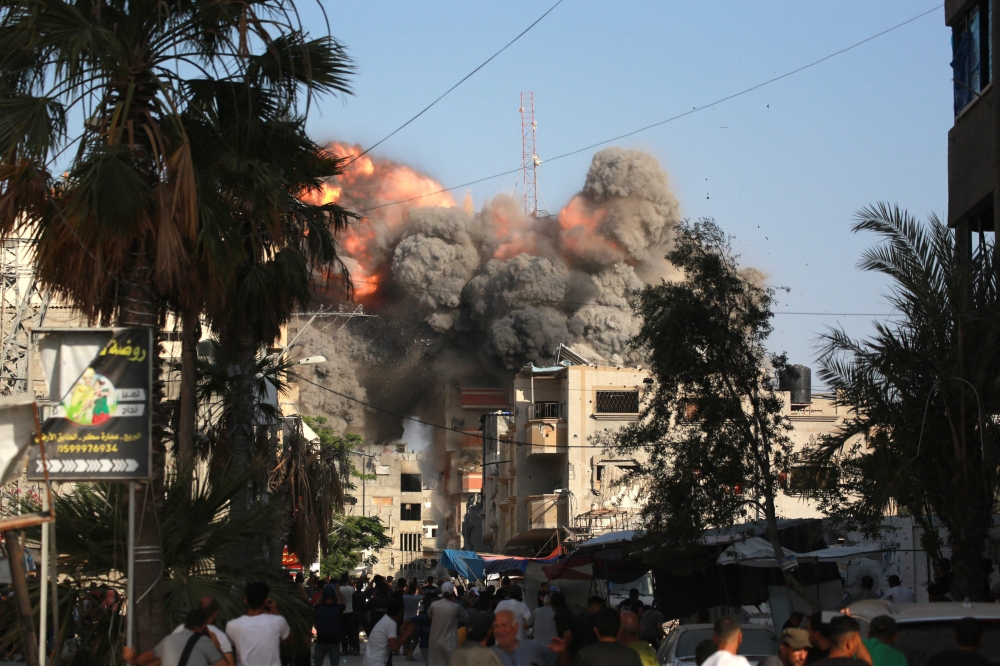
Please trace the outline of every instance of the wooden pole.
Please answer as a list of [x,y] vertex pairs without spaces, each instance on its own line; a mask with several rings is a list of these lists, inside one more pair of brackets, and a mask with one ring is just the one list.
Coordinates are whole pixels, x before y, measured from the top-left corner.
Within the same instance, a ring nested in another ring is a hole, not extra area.
[[39,666],[38,644],[33,623],[33,616],[24,567],[24,551],[17,532],[13,530],[7,530],[4,534],[10,570],[22,635],[23,655],[28,666]]

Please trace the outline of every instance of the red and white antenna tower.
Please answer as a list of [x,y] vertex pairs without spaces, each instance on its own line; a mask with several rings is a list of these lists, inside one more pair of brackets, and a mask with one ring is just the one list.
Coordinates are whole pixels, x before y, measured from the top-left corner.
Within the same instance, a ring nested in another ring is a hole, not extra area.
[[524,190],[524,215],[529,216],[537,216],[538,210],[537,202],[538,198],[538,192],[536,176],[536,166],[540,163],[535,146],[535,133],[537,126],[534,116],[533,103],[533,92],[522,92],[520,109],[522,130],[522,175]]

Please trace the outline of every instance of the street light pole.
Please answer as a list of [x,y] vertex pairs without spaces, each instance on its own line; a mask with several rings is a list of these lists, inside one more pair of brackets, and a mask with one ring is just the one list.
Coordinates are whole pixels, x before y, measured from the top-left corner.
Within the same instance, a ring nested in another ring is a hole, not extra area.
[[[362,512],[364,518],[366,515],[366,482],[367,472],[364,468],[364,463],[361,464],[363,465],[362,484],[363,489],[362,496]],[[377,456],[366,453],[359,451],[351,451],[352,454],[373,459]]]

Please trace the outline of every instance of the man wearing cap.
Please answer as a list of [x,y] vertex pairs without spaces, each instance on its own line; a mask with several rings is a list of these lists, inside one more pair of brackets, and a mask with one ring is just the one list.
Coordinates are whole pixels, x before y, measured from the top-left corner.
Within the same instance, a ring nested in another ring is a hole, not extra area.
[[873,666],[907,666],[907,660],[904,654],[893,647],[897,638],[897,625],[894,619],[888,616],[878,616],[871,621],[868,632],[868,638],[863,641],[871,656]]
[[440,586],[442,597],[428,608],[427,614],[431,622],[428,656],[428,666],[447,666],[450,655],[456,649],[458,642],[458,624],[468,619],[468,613],[455,600],[455,590],[453,582],[447,581]]
[[782,631],[779,654],[771,657],[762,662],[760,666],[804,666],[811,646],[808,630],[795,628],[787,628]]
[[466,641],[454,651],[449,659],[448,666],[504,666],[494,652],[486,644],[492,632],[493,614],[481,611],[471,610],[466,625]]

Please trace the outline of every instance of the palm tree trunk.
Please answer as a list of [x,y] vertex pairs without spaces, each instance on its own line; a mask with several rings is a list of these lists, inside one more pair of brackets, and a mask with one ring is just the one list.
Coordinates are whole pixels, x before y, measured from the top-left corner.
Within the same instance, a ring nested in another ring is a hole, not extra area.
[[197,347],[200,337],[200,329],[199,314],[196,309],[192,308],[183,313],[182,319],[181,381],[179,398],[178,455],[178,474],[185,479],[192,473],[194,465],[194,436],[197,413]]
[[163,383],[161,379],[161,358],[158,350],[162,308],[152,283],[149,256],[144,249],[133,253],[133,268],[126,272],[126,293],[122,300],[118,322],[120,326],[149,328],[153,331],[157,346],[157,353],[154,357],[151,398],[152,404],[152,455],[150,461],[151,480],[137,483],[135,566],[134,599],[128,599],[129,612],[135,612],[136,644],[138,653],[152,649],[166,634],[162,578],[163,572],[163,555],[158,514],[164,502],[165,425],[167,421],[163,406]]
[[[229,437],[232,455],[232,464],[235,470],[247,471],[253,463],[253,455],[255,412],[254,406],[256,397],[254,371],[257,346],[252,335],[248,332],[243,332],[238,337],[232,358],[236,359],[238,372],[234,377],[233,387],[227,398],[230,402],[228,412],[230,416]],[[246,515],[253,500],[252,481],[248,481],[245,492],[233,498],[231,508],[234,517],[239,518]],[[234,556],[245,559],[252,559],[253,547],[249,544],[243,548]]]

